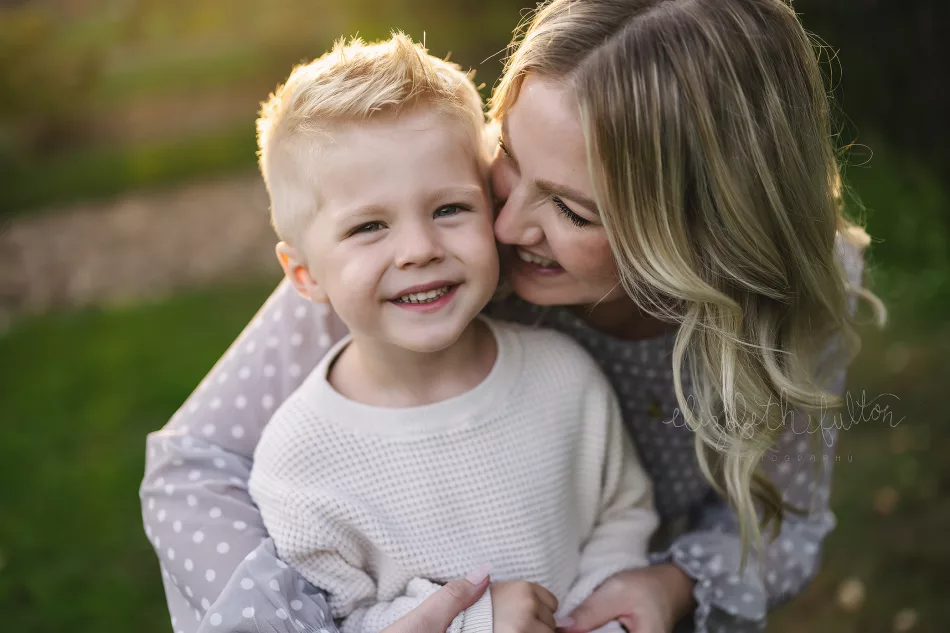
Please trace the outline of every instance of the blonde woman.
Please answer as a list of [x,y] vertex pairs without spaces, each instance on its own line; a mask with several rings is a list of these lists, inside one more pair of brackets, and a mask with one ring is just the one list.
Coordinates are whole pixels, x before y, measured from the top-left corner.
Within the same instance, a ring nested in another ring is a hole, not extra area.
[[[815,52],[790,6],[781,0],[556,0],[540,8],[517,37],[490,111],[502,130],[492,175],[498,210],[495,233],[505,247],[511,296],[491,308],[494,316],[558,329],[573,336],[597,359],[621,399],[625,424],[652,479],[663,528],[650,566],[607,580],[574,614],[569,633],[584,633],[616,618],[633,633],[667,633],[677,626],[696,631],[762,630],[769,608],[797,594],[817,571],[822,541],[835,522],[827,504],[835,435],[827,413],[843,389],[844,369],[855,348],[851,316],[867,237],[842,216],[828,107]],[[164,430],[149,436],[146,474],[141,491],[146,531],[160,557],[174,630],[286,631],[334,629],[321,594],[278,559],[246,490],[251,457],[265,421],[344,332],[332,312],[305,302],[284,282]],[[418,621],[393,626],[434,633]]]

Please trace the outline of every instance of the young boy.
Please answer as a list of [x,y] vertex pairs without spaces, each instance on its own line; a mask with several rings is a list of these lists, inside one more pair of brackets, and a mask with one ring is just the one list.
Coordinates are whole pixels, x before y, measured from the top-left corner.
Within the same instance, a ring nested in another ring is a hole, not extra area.
[[312,301],[329,302],[350,331],[275,414],[258,444],[249,488],[281,557],[327,595],[328,605],[345,633],[374,633],[403,616],[439,586],[480,564],[490,563],[494,584],[479,602],[458,617],[450,630],[461,632],[544,633],[615,572],[645,565],[647,541],[657,524],[648,481],[621,426],[617,402],[605,378],[579,346],[562,334],[489,320],[478,315],[495,293],[499,274],[487,180],[485,122],[479,97],[471,80],[454,65],[430,56],[402,34],[370,46],[356,40],[295,71],[264,105],[258,124],[261,168],[270,194],[280,264],[298,291]]

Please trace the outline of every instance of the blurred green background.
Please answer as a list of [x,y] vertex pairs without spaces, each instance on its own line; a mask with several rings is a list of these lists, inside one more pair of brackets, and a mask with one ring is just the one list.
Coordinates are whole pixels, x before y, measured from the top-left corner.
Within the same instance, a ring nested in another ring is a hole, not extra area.
[[[296,62],[318,55],[340,34],[384,37],[394,27],[426,41],[431,51],[477,69],[485,96],[500,71],[501,52],[524,10],[519,0],[325,0],[65,0],[4,2],[0,5],[0,480],[0,630],[17,632],[170,631],[156,558],[142,531],[137,489],[144,467],[144,434],[161,427],[261,304],[278,278],[254,154],[253,121],[258,104]],[[833,500],[840,524],[827,542],[822,571],[806,593],[773,615],[769,632],[950,631],[950,461],[950,417],[943,399],[950,384],[950,243],[948,87],[948,8],[935,1],[801,0],[794,4],[808,27],[830,44],[822,59],[839,111],[837,121],[852,211],[876,239],[870,257],[870,283],[890,308],[891,320],[884,332],[865,327],[865,347],[849,375],[852,393],[887,394],[898,427],[868,421],[842,434]]]

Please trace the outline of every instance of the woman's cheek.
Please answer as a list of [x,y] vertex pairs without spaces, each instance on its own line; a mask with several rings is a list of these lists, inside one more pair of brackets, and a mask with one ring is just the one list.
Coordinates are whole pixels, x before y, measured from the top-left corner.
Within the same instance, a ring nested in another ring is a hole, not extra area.
[[607,282],[614,283],[618,278],[618,269],[604,229],[600,227],[589,227],[585,229],[575,229],[571,227],[576,235],[571,236],[565,235],[560,236],[562,243],[556,258],[566,270],[578,278],[595,282]]

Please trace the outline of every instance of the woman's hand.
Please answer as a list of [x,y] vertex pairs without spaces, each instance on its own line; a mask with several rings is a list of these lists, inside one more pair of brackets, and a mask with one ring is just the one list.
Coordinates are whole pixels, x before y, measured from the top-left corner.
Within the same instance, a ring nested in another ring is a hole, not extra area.
[[696,607],[692,594],[694,581],[674,565],[666,563],[619,573],[604,582],[579,606],[571,614],[573,625],[560,629],[566,633],[587,633],[617,619],[630,633],[670,633],[678,620]]
[[489,585],[489,567],[485,565],[474,570],[464,578],[447,583],[407,614],[381,631],[381,633],[445,633],[452,622],[461,612],[470,607],[482,597]]

